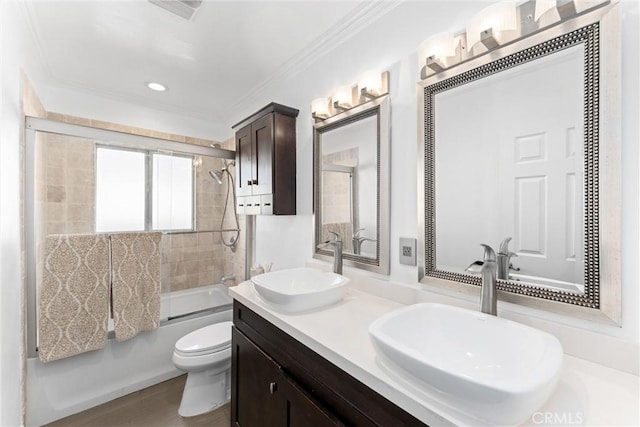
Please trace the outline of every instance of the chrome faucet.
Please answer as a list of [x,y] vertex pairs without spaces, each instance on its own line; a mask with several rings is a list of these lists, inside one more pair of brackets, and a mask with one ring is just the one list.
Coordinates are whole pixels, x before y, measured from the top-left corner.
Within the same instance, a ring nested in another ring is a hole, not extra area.
[[360,228],[355,231],[352,236],[353,253],[357,255],[361,253],[361,248],[362,244],[366,241],[376,242],[376,240],[371,238],[363,237],[359,235],[361,231],[365,230],[364,228]]
[[334,240],[325,242],[316,246],[319,248],[325,248],[328,246],[333,246],[334,257],[333,268],[333,272],[337,274],[342,274],[343,266],[342,254],[343,250],[343,243],[338,233],[330,231],[328,232],[334,235]]
[[512,267],[511,262],[511,257],[517,256],[517,254],[509,251],[508,247],[509,243],[512,239],[511,237],[507,237],[501,242],[497,256],[497,279],[505,280],[509,280],[509,274],[511,269],[518,270]]
[[480,308],[481,312],[496,316],[497,314],[497,295],[496,280],[497,264],[495,251],[490,246],[485,244],[481,244],[484,249],[484,257],[482,266],[480,270],[482,283],[481,287]]

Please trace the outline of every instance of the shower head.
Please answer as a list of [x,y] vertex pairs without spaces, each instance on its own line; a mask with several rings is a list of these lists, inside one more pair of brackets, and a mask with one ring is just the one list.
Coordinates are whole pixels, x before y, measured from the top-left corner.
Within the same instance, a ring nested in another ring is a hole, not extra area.
[[209,175],[219,184],[222,184],[222,175],[223,171],[209,171]]

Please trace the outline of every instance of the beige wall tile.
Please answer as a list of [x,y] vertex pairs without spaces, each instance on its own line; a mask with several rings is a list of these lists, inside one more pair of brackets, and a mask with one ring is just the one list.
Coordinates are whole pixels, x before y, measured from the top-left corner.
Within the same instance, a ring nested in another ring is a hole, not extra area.
[[197,246],[197,239],[198,237],[196,233],[189,233],[183,235],[184,247],[193,247]]
[[66,222],[61,222],[47,221],[46,224],[46,230],[45,235],[58,234],[62,234],[66,233]]
[[51,166],[46,168],[46,184],[53,186],[64,186],[66,183],[66,176],[64,168]]
[[176,250],[176,249],[184,247],[184,235],[175,233],[170,235],[169,236],[170,247],[172,251]]
[[65,200],[65,191],[64,187],[60,186],[52,186],[48,185],[47,188],[47,194],[46,198],[47,202],[64,202]]
[[183,251],[171,251],[169,254],[169,262],[172,263],[176,263],[184,261],[184,256]]
[[69,115],[64,115],[62,120],[66,123],[75,124],[85,126],[91,126],[91,120],[87,118],[80,117]]
[[173,141],[185,143],[186,141],[186,137],[182,135],[170,134],[168,134],[168,139],[172,140]]
[[94,186],[95,178],[93,170],[87,169],[81,169],[69,167],[65,169],[66,177],[67,182],[72,183],[76,186],[82,186],[86,188],[90,188]]
[[210,232],[206,232],[204,233],[198,233],[197,236],[197,243],[199,247],[212,247],[214,243],[214,233]]
[[93,205],[91,204],[67,204],[67,208],[66,212],[68,221],[78,222],[79,221],[86,222],[90,222],[94,220]]
[[91,204],[95,203],[95,186],[88,186],[66,185],[66,199],[68,203],[75,204]]
[[67,221],[66,234],[90,233],[94,233],[94,225],[92,221]]
[[66,215],[66,203],[54,203],[48,202],[46,205],[46,216],[49,221],[63,222],[67,220]]
[[133,127],[120,124],[107,122],[99,120],[91,119],[91,126],[97,128],[116,131],[126,133],[133,133]]

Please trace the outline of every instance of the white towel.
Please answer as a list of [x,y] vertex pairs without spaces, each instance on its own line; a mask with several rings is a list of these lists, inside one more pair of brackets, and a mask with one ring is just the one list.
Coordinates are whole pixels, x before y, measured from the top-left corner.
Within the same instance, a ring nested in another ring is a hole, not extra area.
[[112,307],[116,340],[121,341],[128,340],[142,331],[155,329],[159,326],[160,318],[160,251],[161,233],[123,233],[110,235],[112,255],[112,283],[111,287]]
[[39,298],[39,342],[38,351],[40,360],[46,362],[105,347],[107,336],[109,265],[109,254],[108,239],[106,235],[87,234],[85,235],[51,235],[46,237],[46,243],[43,277]]

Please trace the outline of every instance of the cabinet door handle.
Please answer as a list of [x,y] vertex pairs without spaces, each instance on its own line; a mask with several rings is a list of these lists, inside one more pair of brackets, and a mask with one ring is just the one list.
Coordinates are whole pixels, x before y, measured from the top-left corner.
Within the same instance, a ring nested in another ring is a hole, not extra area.
[[248,180],[247,183],[247,185],[251,186],[252,185],[252,181],[250,180]]
[[256,179],[252,181],[252,185],[258,185],[258,180]]
[[271,382],[269,386],[270,394],[274,394],[275,391],[277,391],[277,383],[275,382]]

